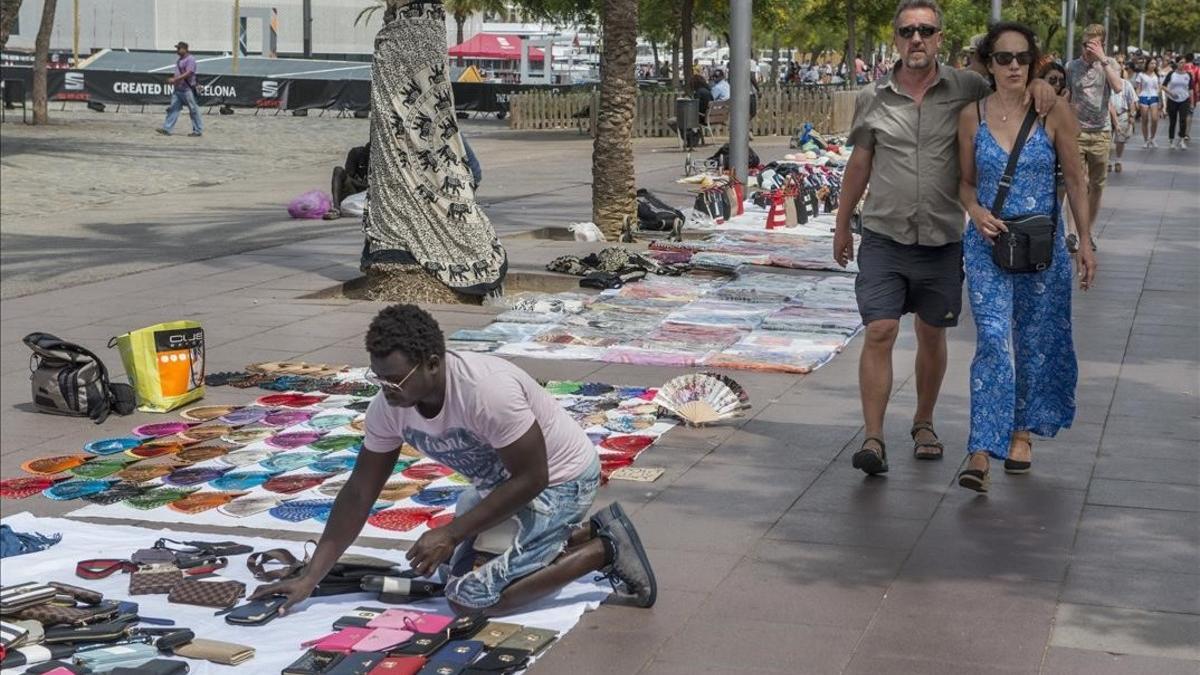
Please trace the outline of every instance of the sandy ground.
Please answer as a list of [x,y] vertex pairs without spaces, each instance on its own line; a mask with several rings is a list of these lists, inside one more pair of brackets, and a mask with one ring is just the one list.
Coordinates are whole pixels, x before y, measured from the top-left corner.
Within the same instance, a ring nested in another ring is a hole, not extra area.
[[184,113],[175,129],[176,135],[167,138],[153,132],[164,120],[154,107],[144,113],[124,112],[97,113],[73,107],[64,112],[52,107],[50,126],[38,127],[6,123],[0,138],[0,216],[21,216],[75,210],[134,196],[154,195],[194,187],[207,187],[267,172],[285,172],[317,163],[326,167],[345,155],[347,148],[367,141],[369,121],[350,117],[304,117],[258,115],[242,110],[231,116],[204,115],[205,135],[200,139],[187,137],[191,124]]

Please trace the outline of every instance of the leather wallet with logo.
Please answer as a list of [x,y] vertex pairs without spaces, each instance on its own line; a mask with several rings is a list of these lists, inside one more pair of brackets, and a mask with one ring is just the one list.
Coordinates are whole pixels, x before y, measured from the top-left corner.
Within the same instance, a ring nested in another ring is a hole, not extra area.
[[10,650],[0,662],[0,669],[13,669],[25,666],[30,666],[56,660],[68,660],[76,649],[70,645],[49,645],[47,646],[32,646]]
[[241,598],[245,595],[245,584],[239,581],[214,577],[196,577],[183,579],[172,588],[168,596],[168,601],[172,603],[194,605],[224,609],[231,607]]
[[98,605],[90,607],[80,607],[66,606],[47,603],[29,607],[13,614],[17,619],[38,621],[45,627],[65,625],[70,626],[81,626],[110,620],[118,615],[118,606],[116,602],[103,602]]
[[78,664],[86,667],[95,672],[107,672],[118,666],[133,667],[139,666],[160,656],[158,650],[152,645],[144,643],[132,643],[130,644],[113,645],[76,653],[75,660]]
[[176,584],[183,580],[184,575],[182,571],[173,564],[159,564],[142,567],[132,572],[130,576],[128,591],[130,595],[163,594],[168,594]]
[[100,603],[103,599],[103,594],[99,592],[84,588],[68,584],[57,582],[49,582],[47,585],[57,590],[59,594],[70,596],[77,602],[87,605],[95,605]]
[[417,675],[426,664],[426,660],[422,657],[411,655],[392,655],[384,659],[371,670],[367,675]]
[[118,620],[83,626],[60,626],[47,629],[42,642],[47,645],[58,644],[77,644],[114,642],[128,636],[133,624],[133,620]]
[[447,627],[448,635],[451,640],[464,640],[472,638],[480,632],[488,622],[483,616],[477,615],[463,615],[455,618]]
[[455,620],[449,616],[412,610],[398,609],[389,609],[369,622],[368,626],[372,628],[388,628],[403,629],[421,633],[432,633],[444,630]]
[[0,587],[0,613],[9,614],[22,609],[50,601],[58,594],[57,590],[47,585],[34,582],[29,582],[21,584]]
[[449,639],[445,632],[440,633],[415,633],[409,641],[391,651],[396,654],[416,655],[428,657],[442,647]]
[[186,662],[166,659],[157,658],[132,668],[121,666],[109,671],[109,675],[185,675],[190,671],[190,667]]
[[499,644],[498,648],[511,648],[529,651],[533,655],[538,654],[555,640],[559,636],[557,631],[527,627],[523,627],[520,631],[512,635]]
[[382,661],[387,657],[387,653],[380,651],[362,651],[348,654],[334,666],[324,671],[321,675],[367,675]]
[[[181,542],[174,540],[163,538],[155,542],[155,548],[165,549],[184,554],[223,557],[252,553],[253,547],[231,541],[210,542],[206,541],[185,541]],[[177,548],[172,548],[169,544],[174,544]]]
[[196,638],[189,642],[173,648],[172,653],[186,658],[202,660],[224,665],[238,665],[253,658],[255,654],[255,648],[234,643],[200,638]]
[[6,650],[24,643],[29,633],[29,629],[25,626],[5,621],[0,621],[0,646]]
[[492,621],[486,624],[481,631],[478,632],[475,637],[485,645],[489,649],[499,646],[502,642],[518,632],[523,628],[521,625],[509,623]]
[[374,631],[369,628],[348,627],[330,634],[301,643],[301,647],[323,652],[349,653],[355,645]]
[[225,615],[225,622],[235,625],[258,626],[265,625],[278,616],[279,609],[287,602],[287,596],[273,596],[260,600],[256,600],[232,609]]
[[155,547],[157,548],[140,549],[132,554],[130,558],[131,562],[140,565],[158,565],[169,564],[174,565],[176,561],[176,555],[174,551],[168,549]]
[[333,630],[339,630],[343,628],[351,626],[360,627],[367,627],[370,621],[384,613],[387,609],[380,607],[378,608],[361,606],[356,608],[351,614],[345,615],[336,620],[332,626]]
[[333,667],[344,658],[345,654],[334,652],[324,652],[316,650],[310,650],[283,670],[281,675],[321,675]]
[[465,665],[457,663],[440,661],[431,661],[418,671],[417,675],[461,675],[464,671]]
[[484,646],[481,641],[467,640],[456,640],[448,643],[439,650],[433,660],[439,662],[446,662],[462,664],[468,664],[475,660],[484,650]]
[[471,664],[465,672],[504,673],[510,673],[525,668],[531,655],[526,650],[496,647],[489,650],[482,658]]

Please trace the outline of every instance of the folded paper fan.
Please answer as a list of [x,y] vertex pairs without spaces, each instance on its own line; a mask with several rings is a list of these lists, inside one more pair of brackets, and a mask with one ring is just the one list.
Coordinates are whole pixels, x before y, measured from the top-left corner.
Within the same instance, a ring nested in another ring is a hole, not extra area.
[[109,487],[112,481],[85,479],[77,479],[58,483],[44,490],[42,494],[50,499],[59,501],[77,499],[103,492]]
[[230,426],[239,427],[260,422],[269,412],[267,409],[258,407],[247,407],[234,410],[221,416],[219,421]]
[[270,516],[289,522],[299,522],[313,518],[320,514],[331,511],[335,501],[331,499],[322,499],[320,500],[295,500],[281,504],[269,509]]
[[231,471],[209,482],[212,487],[220,491],[245,491],[260,486],[272,478],[273,474],[263,471]]
[[402,471],[402,475],[413,480],[433,480],[451,475],[455,472],[447,466],[431,462],[412,465]]
[[422,458],[424,456],[415,448],[407,443],[401,445],[400,454],[404,456],[416,458]]
[[[372,514],[387,508],[393,504],[387,501],[376,501],[369,511]],[[313,516],[314,520],[321,522],[327,522],[332,512],[332,509],[320,512]]]
[[[411,481],[398,476],[389,479],[378,495],[379,500],[391,502],[396,502],[412,496],[428,485],[427,481]],[[342,477],[322,483],[317,489],[320,494],[330,497],[335,497],[346,484],[348,477]]]
[[103,492],[82,497],[87,502],[98,505],[109,505],[142,495],[154,488],[125,481],[113,483]]
[[313,413],[308,411],[294,410],[278,410],[270,412],[262,418],[262,423],[265,425],[284,428],[306,422],[313,417]]
[[183,432],[190,428],[191,424],[184,422],[162,422],[158,423],[152,423],[139,426],[132,430],[133,435],[145,438],[154,438],[176,434]]
[[28,461],[22,464],[21,468],[28,473],[41,476],[52,476],[77,467],[94,458],[96,455],[84,454],[73,454],[44,457]]
[[199,513],[223,506],[246,494],[245,492],[222,492],[200,491],[168,504],[168,508],[174,511],[187,514],[194,514]]
[[200,442],[218,439],[234,430],[230,425],[216,424],[206,424],[194,427],[178,434],[183,439],[195,442]]
[[219,478],[231,468],[228,467],[188,467],[175,470],[162,479],[165,484],[183,487],[196,486]]
[[70,469],[70,473],[77,478],[88,479],[99,479],[108,477],[124,469],[129,462],[134,461],[130,458],[122,459],[99,459],[74,468]]
[[361,449],[363,440],[361,436],[348,434],[344,435],[327,436],[319,439],[309,444],[311,449],[323,452],[328,452],[345,450],[357,452]]
[[168,444],[144,444],[134,448],[127,450],[125,454],[136,459],[147,459],[176,454],[180,452],[183,448],[182,444],[174,443]]
[[455,514],[452,512],[449,511],[435,516],[427,521],[426,525],[431,529],[439,528],[448,524],[454,520]]
[[262,396],[254,402],[259,406],[270,407],[281,406],[291,408],[301,408],[313,405],[322,401],[327,397],[323,394],[319,395],[315,394],[295,394],[286,393]]
[[183,498],[198,490],[195,488],[167,487],[161,487],[149,491],[141,495],[128,499],[124,503],[133,508],[148,510],[158,508]]
[[368,519],[368,523],[379,528],[393,531],[406,532],[428,523],[432,517],[443,509],[432,507],[407,507],[386,509],[371,515]]
[[177,467],[167,464],[139,464],[126,468],[114,475],[115,478],[134,483],[140,483],[164,477],[172,472]]
[[348,425],[354,421],[356,415],[338,414],[324,414],[312,418],[308,420],[307,424],[314,429],[325,431]]
[[22,477],[0,480],[0,499],[24,499],[39,493],[55,484],[55,479],[43,477]]
[[221,437],[222,441],[237,445],[247,445],[268,438],[276,433],[276,429],[268,427],[254,427],[252,428],[244,428],[235,430]]
[[83,446],[83,450],[88,453],[98,455],[110,455],[120,453],[136,447],[142,443],[141,438],[131,437],[123,437],[103,439],[90,442]]
[[288,450],[298,448],[306,445],[318,439],[322,436],[323,432],[317,431],[296,431],[277,434],[265,439],[266,444],[278,448]]
[[322,453],[310,451],[291,451],[289,452],[281,452],[263,460],[259,463],[265,470],[276,473],[284,473],[310,465],[322,457]]
[[174,459],[181,463],[192,464],[205,461],[226,455],[229,451],[229,448],[217,445],[198,445],[185,448],[175,455]]
[[455,504],[463,491],[467,489],[466,486],[446,486],[442,487],[427,487],[416,494],[412,496],[412,501],[423,506],[438,507],[447,507]]
[[237,410],[237,406],[221,405],[204,405],[192,407],[182,411],[180,415],[183,419],[192,422],[205,422],[225,416],[232,413]]
[[321,473],[328,473],[330,474],[341,473],[352,470],[356,462],[356,456],[352,455],[340,455],[333,457],[325,457],[315,462],[309,466],[309,470]]
[[217,460],[232,467],[241,467],[256,464],[273,456],[274,452],[264,449],[243,449],[230,452],[222,457]]
[[676,377],[662,386],[654,399],[654,403],[690,425],[699,426],[738,416],[743,409],[749,405],[748,399],[739,394],[740,386],[736,389],[729,384],[728,378],[719,377],[709,373],[693,373]]
[[329,478],[329,474],[305,474],[299,475],[276,476],[265,482],[262,486],[264,490],[280,494],[294,494],[318,486]]
[[271,495],[249,495],[238,498],[227,504],[217,507],[218,512],[231,517],[241,518],[265,512],[285,502],[287,498],[273,494]]

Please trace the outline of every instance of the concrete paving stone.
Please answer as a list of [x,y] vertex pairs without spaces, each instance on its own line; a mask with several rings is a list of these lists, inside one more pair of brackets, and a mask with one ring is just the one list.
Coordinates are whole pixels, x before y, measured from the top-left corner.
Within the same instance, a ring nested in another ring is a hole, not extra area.
[[693,621],[667,642],[658,653],[656,660],[709,667],[746,667],[762,671],[781,671],[799,675],[808,673],[821,674],[840,671],[849,660],[857,638],[856,632],[840,628],[713,617],[711,621]]
[[1194,512],[1200,511],[1200,492],[1191,486],[1163,483],[1097,478],[1092,481],[1088,494],[1088,504]]
[[276,352],[288,352],[298,356],[302,354],[314,351],[332,345],[334,338],[314,336],[307,336],[300,332],[281,331],[273,334],[269,338],[262,333],[230,342],[224,345],[223,349],[228,352],[245,352],[253,350],[266,350]]
[[803,470],[720,464],[709,462],[710,455],[706,455],[658,497],[659,501],[694,508],[700,511],[710,510],[725,517],[743,516],[776,519],[790,507],[816,477],[818,468],[814,467]]
[[882,548],[906,551],[912,548],[926,526],[926,520],[861,514],[843,514],[809,511],[793,508],[781,517],[766,535],[766,539]]
[[1083,509],[1072,557],[1078,561],[1128,569],[1140,569],[1193,574],[1197,568],[1197,552],[1200,548],[1200,529],[1193,514],[1187,512],[1088,505]]
[[645,666],[637,675],[751,675],[764,672],[789,672],[787,671],[765,671],[761,669],[745,669],[733,667],[663,662],[655,660]]
[[[968,657],[970,664],[978,663],[990,666],[1032,672],[1037,670],[1050,633],[1052,616],[1048,612],[1012,613],[999,617],[984,611],[976,613],[943,613],[931,611],[928,607],[916,608],[900,607],[890,608],[886,604],[862,639],[855,657],[885,659],[897,657],[902,659],[959,662]],[[961,597],[962,604],[971,604],[971,596]]]
[[652,380],[646,381],[615,380],[602,373],[603,364],[596,362],[564,362],[521,358],[523,359],[509,359],[536,379],[543,381],[554,380],[572,380],[601,382],[614,385],[641,386],[656,386],[662,383],[656,383]]
[[747,553],[747,560],[755,564],[762,575],[817,581],[835,581],[848,586],[865,585],[872,586],[889,584],[895,579],[908,555],[907,551],[854,546],[791,542],[763,539],[755,544]]
[[358,342],[355,346],[361,349],[363,344],[361,339],[367,328],[364,324],[339,312],[332,312],[301,320],[294,324],[265,331],[261,336],[267,339],[278,337],[304,336],[305,337],[327,339],[330,345],[338,344],[342,341],[356,338]]
[[[654,560],[670,562],[655,566],[655,572],[660,591],[663,596],[678,592],[686,592],[707,594],[727,577],[743,558],[742,553],[726,553],[706,552],[702,554],[691,552],[680,552],[660,546],[655,542],[643,541],[647,554]],[[637,525],[639,517],[634,513],[630,517]],[[611,482],[605,489],[611,488]]]
[[912,577],[927,578],[960,577],[964,578],[993,577],[1023,584],[1032,581],[1061,581],[1070,557],[1070,549],[1066,543],[1056,542],[1048,535],[1032,532],[988,530],[984,528],[967,529],[961,534],[953,534],[947,530],[927,530],[920,539],[906,562],[903,573]]
[[341,366],[361,367],[369,365],[367,352],[361,347],[353,349],[330,346],[325,346],[313,350],[297,353],[297,359],[312,363],[322,363]]
[[[731,425],[724,424],[704,427],[677,426],[657,443],[671,446],[690,447],[700,447],[710,449],[718,448],[730,439],[737,429]],[[605,381],[599,374],[593,373],[591,378],[600,381]],[[615,385],[619,383],[609,382]]]
[[[931,516],[944,495],[944,490],[932,488],[920,489],[906,489],[911,486],[893,484],[888,478],[869,478],[862,481],[856,484],[842,485],[830,483],[815,485],[802,496],[796,504],[795,508],[808,511],[924,519]],[[850,467],[844,466],[837,470],[857,471]]]
[[846,675],[876,675],[880,673],[891,675],[958,675],[962,673],[970,673],[982,675],[1015,675],[1025,673],[1036,673],[1037,669],[1002,667],[973,660],[968,652],[960,655],[961,661],[937,661],[926,659],[912,659],[893,656],[881,657],[871,657],[856,655],[842,673]]
[[701,448],[662,447],[657,443],[638,458],[637,465],[646,468],[657,468],[664,469],[664,473],[657,479],[651,483],[622,480],[611,480],[597,499],[597,505],[605,505],[612,501],[620,501],[625,509],[632,514],[636,513],[636,509],[658,498],[662,492],[675,483],[701,459],[709,450]]
[[1100,455],[1130,458],[1135,458],[1141,461],[1151,462],[1161,459],[1176,461],[1194,461],[1196,457],[1196,441],[1152,435],[1137,434],[1114,430],[1107,433],[1100,447]]
[[880,612],[902,611],[917,615],[923,612],[941,615],[962,615],[968,617],[993,616],[998,624],[1005,624],[1009,617],[1042,614],[1049,618],[1054,612],[1059,591],[1059,583],[1047,581],[1029,581],[1019,584],[1010,584],[998,579],[981,576],[970,578],[915,577],[903,571],[890,586]]
[[[840,431],[826,430],[824,434],[818,433],[808,436],[800,434],[790,439],[767,436],[775,431],[766,431],[762,425],[751,421],[747,425],[736,431],[712,454],[710,461],[720,463],[770,467],[775,466],[783,468],[811,468],[815,465],[823,466],[841,451],[842,446],[855,436],[854,428],[845,428]],[[795,446],[788,441],[800,441]],[[802,428],[806,425],[788,425]],[[746,429],[753,424],[753,430]]]
[[1136,654],[1159,657],[1200,661],[1200,616],[1193,614],[1182,614],[1065,603],[1060,604],[1054,619],[1054,631],[1050,642],[1051,646],[1101,651],[1117,654]]
[[1147,459],[1109,454],[1102,454],[1097,457],[1095,468],[1096,478],[1179,484],[1200,487],[1200,474],[1194,460]]
[[613,673],[638,673],[651,658],[662,641],[661,636],[601,630],[593,630],[577,634],[573,632],[556,644],[527,671],[532,675],[562,673],[606,675]]
[[843,627],[858,633],[865,629],[887,593],[887,585],[856,582],[845,579],[813,577],[811,571],[799,568],[782,575],[776,565],[744,559],[724,581],[714,588],[699,612],[700,617],[719,616],[723,618],[754,620],[783,624],[795,623]]
[[585,630],[597,630],[660,635],[662,640],[678,631],[688,622],[694,619],[703,621],[709,619],[701,612],[709,591],[672,591],[665,594],[660,584],[660,593],[653,607],[647,609],[636,607],[625,597],[612,595],[594,611],[586,614],[579,627]]
[[[294,351],[279,351],[260,347],[253,344],[253,338],[247,338],[230,344],[240,344],[245,343],[251,346],[246,347],[230,348],[228,344],[214,350],[206,350],[206,372],[211,373],[231,371],[243,371],[247,365],[254,363],[265,362],[294,360],[297,355]],[[253,389],[244,391],[257,391]]]
[[1032,474],[1012,476],[999,472],[997,467],[993,467],[992,488],[984,497],[956,485],[930,520],[930,531],[955,536],[968,536],[978,533],[994,533],[1005,536],[1024,535],[1048,537],[1060,541],[1069,540],[1074,533],[1085,501],[1085,494],[1081,491],[1057,489],[1030,481]]
[[316,272],[300,272],[277,278],[267,280],[255,286],[257,288],[277,290],[286,290],[297,291],[297,295],[326,290],[340,285],[342,281],[330,279]]
[[1132,571],[1093,563],[1075,562],[1069,568],[1061,598],[1065,602],[1088,605],[1098,605],[1133,609],[1194,614],[1200,615],[1200,573],[1183,574],[1145,570]]
[[1128,654],[1114,654],[1103,651],[1052,646],[1047,651],[1045,660],[1041,671],[1044,675],[1194,675],[1200,668],[1200,663],[1194,661]]
[[740,554],[761,537],[773,524],[774,517],[761,516],[750,518],[713,515],[712,509],[699,509],[674,503],[667,497],[660,496],[639,510],[636,515],[636,526],[643,542],[648,546],[680,552],[713,552],[729,554]]

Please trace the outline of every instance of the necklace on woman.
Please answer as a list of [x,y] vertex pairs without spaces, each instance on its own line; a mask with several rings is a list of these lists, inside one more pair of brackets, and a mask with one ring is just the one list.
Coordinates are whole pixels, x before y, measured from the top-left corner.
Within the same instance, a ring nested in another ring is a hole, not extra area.
[[1002,99],[997,95],[997,104],[1001,109],[1001,122],[1007,122],[1009,115],[1012,111],[1004,109],[1006,107],[1001,105]]

